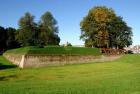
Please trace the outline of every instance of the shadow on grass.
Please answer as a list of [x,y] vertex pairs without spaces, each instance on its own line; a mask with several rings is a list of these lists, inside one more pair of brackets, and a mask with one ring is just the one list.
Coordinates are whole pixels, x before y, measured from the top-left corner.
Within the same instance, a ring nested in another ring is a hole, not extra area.
[[9,69],[18,67],[15,65],[3,65],[0,61],[0,70]]
[[0,76],[0,81],[6,81],[12,78],[17,78],[17,75],[10,75],[8,76]]

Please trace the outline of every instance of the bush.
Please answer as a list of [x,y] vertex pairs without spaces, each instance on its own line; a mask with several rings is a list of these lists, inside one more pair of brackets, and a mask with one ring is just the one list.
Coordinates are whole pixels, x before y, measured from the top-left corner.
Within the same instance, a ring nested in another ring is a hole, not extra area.
[[132,50],[128,50],[127,53],[129,54],[133,54],[133,51]]

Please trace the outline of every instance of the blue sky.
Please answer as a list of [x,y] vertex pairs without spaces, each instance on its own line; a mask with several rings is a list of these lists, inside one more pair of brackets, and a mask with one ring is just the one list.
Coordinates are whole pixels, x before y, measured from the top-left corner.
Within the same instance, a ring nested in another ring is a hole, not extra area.
[[50,11],[58,22],[59,30],[59,35],[61,38],[61,44],[66,43],[67,41],[73,44],[74,45],[79,45],[83,44],[83,40],[79,40],[80,32],[80,22],[83,18],[88,12],[92,7],[97,6],[104,5],[115,10],[116,14],[123,17],[124,19],[133,30],[133,45],[140,44],[140,9],[140,0],[0,0],[1,1],[0,10],[1,14],[0,15],[0,26],[9,27],[13,27],[18,28],[18,20],[19,20],[21,16],[23,16],[25,12],[29,12],[35,16],[35,21],[38,22],[42,14],[47,11]]

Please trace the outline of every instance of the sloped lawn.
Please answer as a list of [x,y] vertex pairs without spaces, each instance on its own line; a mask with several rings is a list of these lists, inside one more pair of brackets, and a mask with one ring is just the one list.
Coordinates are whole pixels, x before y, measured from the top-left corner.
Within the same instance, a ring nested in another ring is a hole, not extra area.
[[[97,63],[70,65],[56,67],[52,67],[33,69],[22,69],[18,68],[3,58],[3,56],[0,56],[0,94],[140,94],[140,55],[134,54],[136,55],[126,55],[121,58],[121,59],[111,62]],[[4,68],[2,67],[5,66]]]

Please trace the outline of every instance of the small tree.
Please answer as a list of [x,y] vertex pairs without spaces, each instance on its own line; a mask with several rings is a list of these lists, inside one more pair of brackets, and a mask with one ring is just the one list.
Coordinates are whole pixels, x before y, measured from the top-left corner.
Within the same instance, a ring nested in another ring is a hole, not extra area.
[[72,47],[72,44],[68,42],[67,45],[67,47]]

